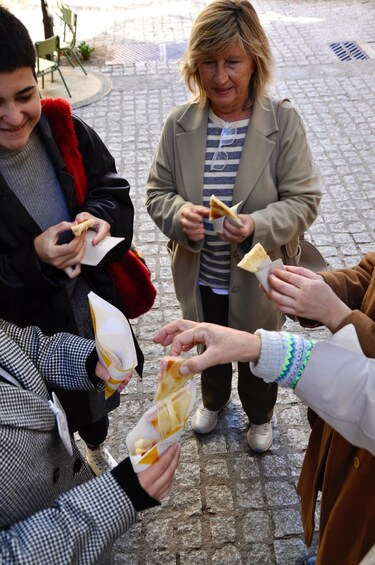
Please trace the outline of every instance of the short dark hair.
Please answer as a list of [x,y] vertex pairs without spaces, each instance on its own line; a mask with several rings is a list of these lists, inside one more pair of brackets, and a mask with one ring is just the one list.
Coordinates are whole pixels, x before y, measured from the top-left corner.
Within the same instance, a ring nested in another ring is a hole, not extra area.
[[12,14],[5,8],[0,5],[0,72],[10,72],[23,67],[30,67],[35,77],[36,52],[28,31],[22,22]]

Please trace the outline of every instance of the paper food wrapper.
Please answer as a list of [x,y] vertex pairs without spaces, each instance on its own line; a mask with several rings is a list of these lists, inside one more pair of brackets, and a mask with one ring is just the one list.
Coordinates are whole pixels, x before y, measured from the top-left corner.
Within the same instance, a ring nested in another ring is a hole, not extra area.
[[270,269],[278,268],[283,269],[284,267],[283,261],[280,258],[272,262],[269,258],[264,261],[261,264],[258,271],[254,273],[261,284],[268,294],[269,290],[268,277]]
[[99,265],[98,264],[110,250],[125,239],[122,237],[117,237],[107,236],[98,244],[94,247],[91,243],[97,234],[97,232],[89,229],[86,234],[85,243],[85,248],[84,255],[82,259],[81,264],[93,266]]
[[97,352],[101,363],[107,367],[111,377],[109,381],[105,382],[105,398],[110,397],[117,389],[119,385],[128,374],[133,372],[137,364],[137,357],[130,325],[123,313],[106,301],[101,298],[93,292],[89,292],[88,296],[91,314],[95,335],[95,340]]
[[[196,380],[194,378],[168,398],[172,398],[183,390],[187,390],[190,394],[189,404],[185,419],[175,431],[163,440],[156,429],[149,421],[152,416],[156,414],[165,401],[155,404],[145,412],[134,428],[129,433],[126,439],[126,443],[133,468],[136,473],[143,471],[156,461],[173,443],[177,443],[180,439],[189,417],[194,407],[196,396]],[[139,439],[151,439],[157,442],[152,448],[143,455],[134,455],[134,443]]]
[[[213,221],[213,228],[215,232],[220,234],[223,233],[224,229],[223,224],[224,226],[224,221],[227,216],[223,216],[214,220]],[[242,203],[242,201],[237,204],[229,208],[236,214],[238,213],[237,211],[240,206]]]

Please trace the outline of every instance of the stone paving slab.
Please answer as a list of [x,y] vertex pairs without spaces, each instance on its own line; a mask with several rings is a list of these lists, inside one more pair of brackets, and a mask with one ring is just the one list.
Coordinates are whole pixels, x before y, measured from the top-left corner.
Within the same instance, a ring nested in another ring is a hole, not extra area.
[[[162,507],[145,512],[131,531],[116,543],[111,563],[133,565],[237,564],[246,565],[291,565],[307,551],[303,539],[296,485],[309,434],[305,406],[289,391],[280,391],[273,421],[275,440],[269,452],[262,455],[251,453],[246,443],[247,424],[237,394],[235,376],[232,402],[221,414],[217,430],[206,436],[196,436],[188,426],[183,437],[182,457],[172,492]],[[301,112],[314,155],[322,175],[323,197],[319,216],[307,236],[317,244],[332,269],[354,265],[364,253],[374,249],[375,209],[375,71],[375,8],[373,0],[260,0],[254,2],[269,35],[278,67],[274,89],[276,95],[290,98]],[[177,62],[168,60],[142,60],[142,53],[131,61],[113,57],[111,66],[105,63],[110,51],[124,54],[126,46],[140,43],[154,45],[187,41],[193,19],[207,2],[194,0],[133,0],[102,3],[97,0],[81,0],[69,4],[79,12],[80,36],[97,47],[101,55],[92,68],[103,73],[113,82],[110,94],[94,103],[78,109],[77,113],[98,131],[115,157],[119,171],[129,180],[136,210],[135,240],[148,261],[158,293],[153,310],[132,323],[146,357],[144,380],[133,379],[122,399],[120,408],[112,414],[108,444],[114,456],[120,460],[127,455],[125,437],[152,402],[162,348],[153,344],[152,339],[156,329],[180,315],[172,283],[165,238],[156,228],[145,211],[145,182],[163,122],[171,108],[187,99],[187,91],[179,80]],[[337,41],[355,41],[369,57],[366,61],[341,62],[328,45]],[[35,13],[40,9],[38,0],[12,0],[12,6]],[[307,332],[317,338],[327,336],[326,330],[319,329]],[[301,331],[298,325],[288,321],[286,328]]]

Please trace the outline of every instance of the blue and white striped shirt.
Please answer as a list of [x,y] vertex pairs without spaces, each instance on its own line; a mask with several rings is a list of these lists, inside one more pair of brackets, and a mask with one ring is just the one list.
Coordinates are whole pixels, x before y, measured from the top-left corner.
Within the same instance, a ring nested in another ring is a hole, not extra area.
[[[203,186],[203,205],[209,207],[209,201],[212,193],[230,207],[233,205],[233,189],[235,182],[248,125],[249,119],[232,122],[225,122],[210,111],[208,122],[205,160]],[[231,248],[230,244],[220,240],[213,229],[213,223],[204,217],[205,240],[201,255],[199,283],[210,287],[215,292],[222,294],[228,293],[230,273],[230,254]],[[231,130],[231,134],[225,140],[219,150],[219,145],[222,132],[225,127]],[[211,170],[213,163],[222,170]],[[218,149],[219,155],[217,159],[212,161]]]

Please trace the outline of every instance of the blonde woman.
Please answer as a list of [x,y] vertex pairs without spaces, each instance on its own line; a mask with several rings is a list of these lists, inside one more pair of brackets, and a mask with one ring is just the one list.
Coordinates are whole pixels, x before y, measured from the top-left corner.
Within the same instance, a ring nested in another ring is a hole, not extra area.
[[[193,96],[192,101],[174,109],[167,118],[151,168],[147,184],[147,209],[154,222],[168,238],[175,290],[185,319],[209,322],[251,332],[260,327],[270,330],[279,330],[283,317],[261,291],[255,277],[237,268],[237,263],[255,243],[261,242],[273,260],[280,256],[282,246],[306,230],[316,218],[321,194],[320,183],[300,117],[290,102],[279,105],[268,96],[273,60],[268,39],[252,4],[246,0],[215,0],[206,6],[195,21],[181,68],[181,74]],[[238,363],[238,393],[250,424],[247,436],[249,445],[254,451],[263,452],[270,448],[273,439],[271,421],[277,396],[277,384],[264,382],[252,375],[248,363]],[[199,433],[208,433],[216,427],[220,410],[229,402],[231,395],[232,364],[221,364],[202,371],[202,403],[192,420],[193,429]],[[209,219],[209,198],[213,193],[229,206],[239,204],[240,227],[229,219],[225,219],[221,233],[216,233]]]

